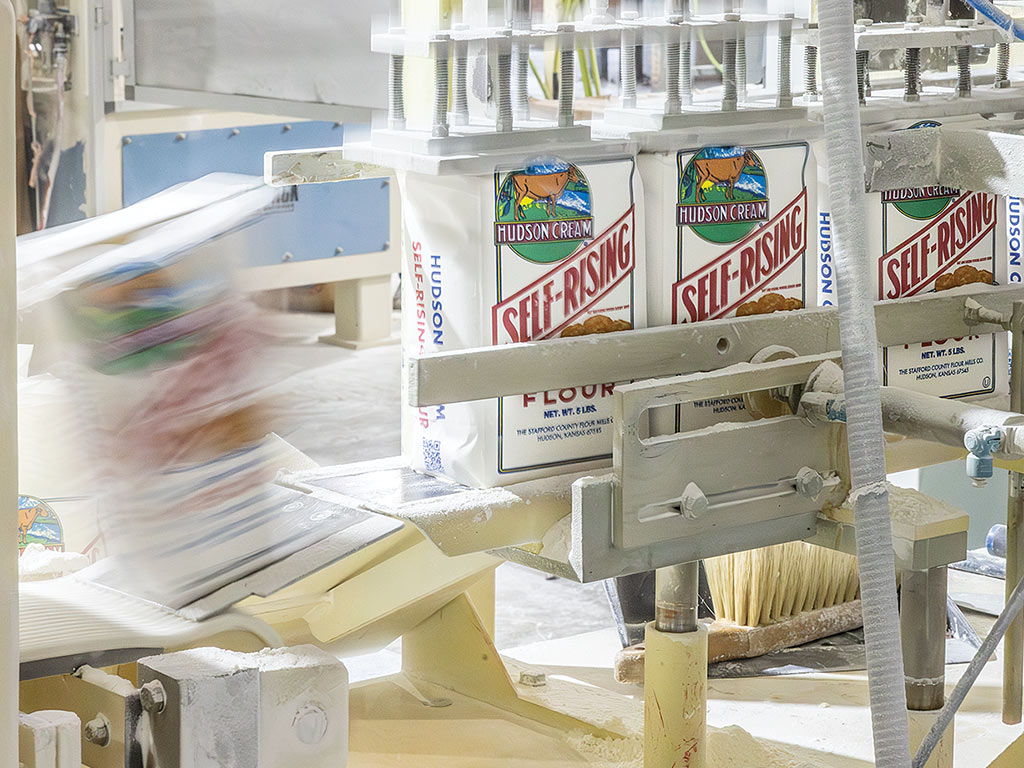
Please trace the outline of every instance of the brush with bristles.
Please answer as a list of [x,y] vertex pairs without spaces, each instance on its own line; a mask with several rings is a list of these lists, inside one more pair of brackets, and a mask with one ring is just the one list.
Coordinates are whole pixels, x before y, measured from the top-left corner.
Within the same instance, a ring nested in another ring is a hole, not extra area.
[[860,593],[856,557],[800,541],[796,541],[727,555],[706,560],[705,567],[717,617],[744,626],[763,626],[776,623],[810,611],[815,611],[855,600]]

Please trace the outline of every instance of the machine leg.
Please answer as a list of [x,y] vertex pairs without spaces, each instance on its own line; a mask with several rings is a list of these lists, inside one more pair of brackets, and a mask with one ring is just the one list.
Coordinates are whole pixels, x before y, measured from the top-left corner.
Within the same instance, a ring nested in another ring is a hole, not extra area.
[[322,337],[319,341],[352,349],[366,348],[395,342],[391,335],[392,296],[390,275],[380,275],[335,283],[335,334]]
[[945,657],[947,573],[945,567],[937,567],[922,571],[905,571],[902,576],[900,614],[901,636],[904,659],[907,701],[908,709],[915,711],[931,711],[940,709],[944,702],[944,675]]
[[[919,747],[944,704],[944,677],[947,612],[947,571],[945,567],[937,567],[922,571],[905,571],[902,575],[900,613],[901,635],[905,669],[905,679],[912,753]],[[924,768],[953,768],[953,730],[948,729]]]
[[647,626],[645,637],[644,768],[667,768],[672,765],[689,768],[703,768],[706,764],[707,630],[697,622],[698,563],[689,563],[660,570],[657,575],[656,620]]
[[[1022,619],[1019,615],[1009,626],[1003,641],[1003,698],[1002,715],[1004,724],[1017,724],[1021,722],[1024,686],[1024,629]],[[1021,473],[1010,471],[1009,476],[1006,555],[1005,593],[1008,598],[1022,578],[1021,567],[1024,562],[1024,478]],[[1012,411],[1020,413],[1024,407],[1024,302],[1014,302],[1010,325],[1011,335],[1010,405]]]

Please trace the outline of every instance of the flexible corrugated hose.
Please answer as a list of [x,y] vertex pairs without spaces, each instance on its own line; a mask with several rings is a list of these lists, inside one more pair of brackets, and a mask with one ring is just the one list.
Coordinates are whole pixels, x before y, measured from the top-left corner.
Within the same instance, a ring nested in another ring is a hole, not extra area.
[[847,406],[847,431],[862,599],[875,761],[877,768],[910,768],[909,732],[895,580],[895,567],[885,467],[870,256],[868,249],[864,171],[857,90],[853,5],[849,0],[822,0],[818,7],[826,147],[836,259],[841,344]]

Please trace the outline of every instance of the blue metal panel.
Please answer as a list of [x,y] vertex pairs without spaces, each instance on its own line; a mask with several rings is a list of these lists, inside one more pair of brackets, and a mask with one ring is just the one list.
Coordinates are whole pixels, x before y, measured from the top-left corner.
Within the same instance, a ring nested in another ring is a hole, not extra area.
[[[176,184],[195,179],[212,172],[232,172],[262,176],[264,151],[339,146],[356,127],[347,129],[333,122],[313,121],[173,133],[132,135],[122,148],[122,205],[129,205]],[[279,264],[289,252],[293,261],[336,257],[339,248],[346,255],[381,251],[389,239],[389,180],[372,179],[350,182],[301,186],[282,190],[286,199],[290,191],[298,195],[293,205],[277,207],[282,210],[256,223],[247,233],[248,249],[243,261],[249,266]]]

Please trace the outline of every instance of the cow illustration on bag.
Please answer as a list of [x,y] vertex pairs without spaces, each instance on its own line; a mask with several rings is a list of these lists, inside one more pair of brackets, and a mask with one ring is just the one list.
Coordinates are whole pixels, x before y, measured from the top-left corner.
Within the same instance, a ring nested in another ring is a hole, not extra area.
[[495,245],[506,245],[523,258],[536,263],[550,263],[559,261],[572,253],[584,242],[594,237],[590,184],[582,172],[576,165],[554,158],[541,158],[529,162],[525,168],[507,174],[499,182],[496,194]]

